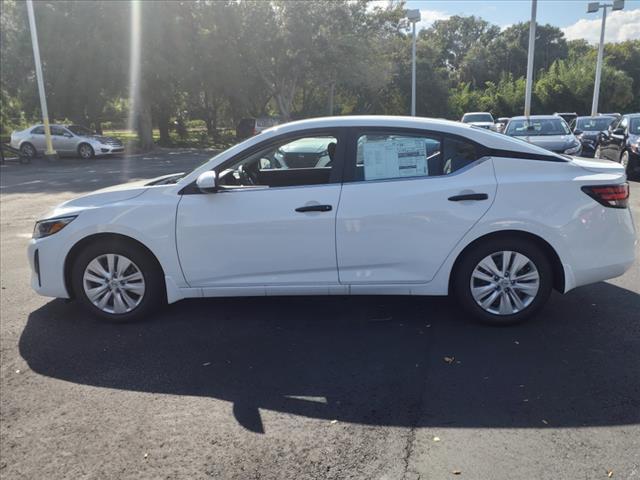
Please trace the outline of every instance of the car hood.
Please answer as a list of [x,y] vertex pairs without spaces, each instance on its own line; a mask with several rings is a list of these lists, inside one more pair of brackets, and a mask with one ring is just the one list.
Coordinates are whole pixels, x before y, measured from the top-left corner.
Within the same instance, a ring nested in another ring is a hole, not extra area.
[[101,143],[109,143],[107,142],[116,143],[122,143],[117,138],[100,135],[83,135],[79,137],[81,138],[88,139],[100,142]]
[[520,138],[534,145],[553,151],[563,151],[574,146],[576,139],[574,135],[553,135],[551,136],[521,136]]
[[175,173],[155,178],[136,181],[104,188],[76,198],[60,204],[55,210],[45,217],[56,216],[67,214],[74,210],[98,207],[113,203],[120,202],[132,199],[140,195],[153,186],[167,184],[172,184],[171,179],[175,177],[180,177],[184,174],[175,174]]
[[491,122],[469,122],[470,125],[481,127],[491,127],[495,126],[495,123]]

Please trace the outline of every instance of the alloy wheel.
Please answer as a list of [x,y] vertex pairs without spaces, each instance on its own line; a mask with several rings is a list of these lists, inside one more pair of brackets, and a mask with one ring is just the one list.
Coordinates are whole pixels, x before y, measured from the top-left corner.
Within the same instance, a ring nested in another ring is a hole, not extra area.
[[92,149],[89,145],[84,144],[80,146],[79,151],[81,158],[86,159],[87,159],[91,158],[93,154]]
[[482,309],[494,315],[512,315],[524,310],[533,302],[537,295],[540,287],[540,275],[536,266],[531,259],[521,253],[510,251],[499,251],[487,256],[478,263],[471,274],[470,287],[473,298]]
[[145,293],[145,282],[144,277],[139,267],[128,258],[122,255],[109,253],[101,255],[90,261],[84,271],[83,278],[83,284],[84,292],[93,305],[105,313],[114,314],[123,314],[133,311],[141,302]]

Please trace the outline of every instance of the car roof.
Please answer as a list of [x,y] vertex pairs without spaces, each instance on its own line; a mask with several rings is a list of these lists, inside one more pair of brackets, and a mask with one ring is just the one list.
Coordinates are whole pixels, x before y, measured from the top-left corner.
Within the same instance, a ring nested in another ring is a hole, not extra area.
[[493,115],[489,112],[483,111],[482,112],[478,111],[479,112],[465,112],[463,116],[465,115],[476,114],[484,114]]
[[485,146],[491,148],[547,155],[551,152],[518,139],[467,124],[456,121],[423,117],[399,116],[386,116],[364,115],[362,116],[343,116],[314,118],[287,123],[272,127],[253,137],[256,143],[269,137],[309,129],[342,128],[355,127],[379,127],[433,130],[447,134],[460,135]]
[[516,116],[511,118],[511,120],[524,120],[528,119],[539,120],[547,119],[551,120],[556,119],[563,119],[557,115],[530,115],[529,117],[525,116]]
[[578,120],[587,119],[600,119],[604,117],[604,118],[615,119],[615,117],[611,115],[603,114],[595,116],[581,116],[577,117]]

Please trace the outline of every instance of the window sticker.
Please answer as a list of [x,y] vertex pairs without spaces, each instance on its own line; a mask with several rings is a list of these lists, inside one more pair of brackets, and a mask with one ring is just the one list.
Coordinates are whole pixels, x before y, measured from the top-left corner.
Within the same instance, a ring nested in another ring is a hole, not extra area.
[[366,141],[363,145],[363,149],[365,180],[371,180],[423,176],[427,176],[426,145],[425,139],[419,138],[406,138],[388,138],[384,140]]

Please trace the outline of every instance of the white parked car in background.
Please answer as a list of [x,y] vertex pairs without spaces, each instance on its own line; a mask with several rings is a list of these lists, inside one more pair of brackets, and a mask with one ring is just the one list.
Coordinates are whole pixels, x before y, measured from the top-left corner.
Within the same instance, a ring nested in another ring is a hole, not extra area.
[[[110,137],[98,135],[85,127],[77,125],[51,125],[50,129],[53,149],[60,155],[69,156],[78,156],[83,159],[88,159],[99,156],[104,156],[116,154],[120,154],[125,151],[123,144],[120,140]],[[32,158],[45,152],[46,148],[44,125],[36,125],[21,131],[14,131],[11,135],[10,145],[14,148],[19,149],[25,157]]]
[[[627,203],[629,192],[623,168],[615,162],[570,158],[509,137],[455,122],[409,117],[360,116],[313,119],[277,126],[224,151],[194,171],[106,189],[61,204],[37,222],[28,250],[33,288],[42,295],[77,299],[100,317],[117,322],[145,317],[157,306],[189,297],[290,295],[438,295],[455,294],[464,310],[487,322],[505,324],[522,320],[542,308],[553,288],[561,292],[623,274],[634,261],[635,229]],[[302,167],[291,167],[297,151],[306,158]]]
[[490,112],[468,112],[463,115],[461,122],[464,123],[494,131],[497,131],[497,126],[493,117]]

